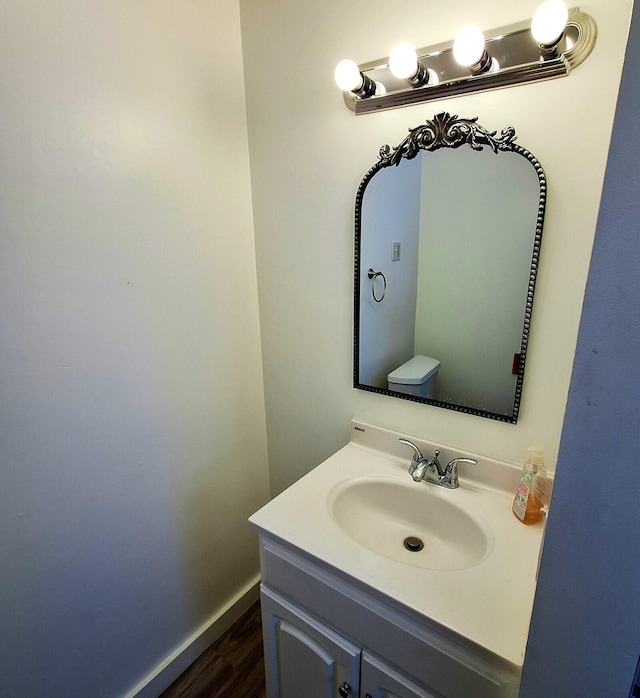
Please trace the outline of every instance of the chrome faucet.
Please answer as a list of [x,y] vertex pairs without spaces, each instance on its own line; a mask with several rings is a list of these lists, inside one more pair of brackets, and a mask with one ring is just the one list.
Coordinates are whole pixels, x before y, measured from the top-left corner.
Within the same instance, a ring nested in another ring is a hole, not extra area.
[[438,458],[441,452],[436,449],[431,460],[425,458],[419,448],[412,442],[403,438],[399,438],[400,442],[413,448],[414,452],[409,469],[409,473],[416,482],[423,480],[450,489],[455,489],[459,487],[458,470],[458,463],[465,462],[463,463],[477,464],[476,459],[466,458],[456,458],[450,461],[445,468],[442,468]]

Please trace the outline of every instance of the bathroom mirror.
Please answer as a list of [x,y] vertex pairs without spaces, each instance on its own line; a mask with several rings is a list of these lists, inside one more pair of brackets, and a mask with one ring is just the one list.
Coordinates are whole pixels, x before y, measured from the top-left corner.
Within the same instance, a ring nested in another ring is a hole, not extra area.
[[355,220],[355,295],[354,384],[356,388],[512,423],[518,419],[546,199],[546,183],[543,169],[532,154],[516,143],[515,129],[507,127],[498,135],[477,125],[477,118],[465,119],[442,113],[411,131],[397,147],[382,146],[379,160],[366,174],[357,192]]

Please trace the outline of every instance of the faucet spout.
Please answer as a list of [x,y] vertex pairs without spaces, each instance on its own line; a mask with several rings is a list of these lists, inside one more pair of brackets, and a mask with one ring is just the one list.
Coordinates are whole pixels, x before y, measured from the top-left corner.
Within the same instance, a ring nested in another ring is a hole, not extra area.
[[434,455],[430,465],[434,466],[437,473],[440,478],[445,474],[445,469],[443,469],[438,459],[439,455],[440,455],[440,451],[436,449],[434,452]]

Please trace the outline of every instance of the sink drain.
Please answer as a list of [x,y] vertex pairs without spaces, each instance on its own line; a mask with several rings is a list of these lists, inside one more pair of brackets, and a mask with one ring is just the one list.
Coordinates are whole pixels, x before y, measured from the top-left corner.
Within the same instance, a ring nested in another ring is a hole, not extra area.
[[420,538],[414,536],[410,536],[404,539],[404,547],[408,550],[412,552],[418,552],[424,548],[424,544]]

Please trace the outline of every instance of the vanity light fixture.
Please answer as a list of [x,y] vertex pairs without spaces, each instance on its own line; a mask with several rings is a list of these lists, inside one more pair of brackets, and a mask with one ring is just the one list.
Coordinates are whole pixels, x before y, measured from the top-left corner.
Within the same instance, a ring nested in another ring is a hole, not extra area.
[[417,50],[405,43],[395,46],[390,57],[358,65],[351,61],[341,61],[336,68],[335,78],[343,93],[345,103],[356,115],[491,89],[495,89],[567,75],[590,55],[596,40],[596,26],[592,17],[576,8],[568,9],[563,0],[546,0],[535,12],[533,19],[483,32],[478,27],[461,29],[455,40]]

